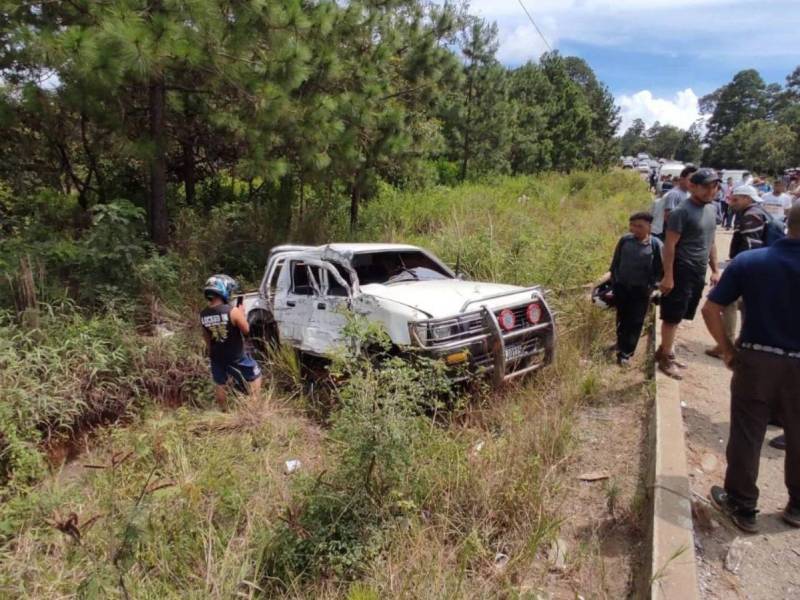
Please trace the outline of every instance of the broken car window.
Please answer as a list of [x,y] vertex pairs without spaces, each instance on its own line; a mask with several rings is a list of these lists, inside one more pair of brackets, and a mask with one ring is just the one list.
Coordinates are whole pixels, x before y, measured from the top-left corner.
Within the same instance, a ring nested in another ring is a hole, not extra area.
[[452,278],[442,266],[422,252],[414,251],[389,251],[354,255],[352,261],[352,265],[358,276],[360,285],[365,285],[373,283],[386,284],[412,280],[439,280]]

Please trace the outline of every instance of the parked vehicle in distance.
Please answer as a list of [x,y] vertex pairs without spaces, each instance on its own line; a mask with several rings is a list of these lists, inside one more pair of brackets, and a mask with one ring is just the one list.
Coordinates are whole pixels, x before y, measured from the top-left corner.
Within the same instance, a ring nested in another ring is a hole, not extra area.
[[634,161],[631,157],[627,157],[623,159],[622,164],[623,169],[633,169],[634,167]]
[[495,384],[527,374],[549,364],[553,359],[555,347],[555,322],[541,288],[468,281],[462,279],[432,254],[418,247],[396,244],[367,244],[347,243],[315,247],[297,246],[279,246],[271,250],[259,290],[245,295],[244,306],[253,335],[295,348],[302,353],[325,357],[347,342],[344,330],[350,311],[382,326],[398,352],[420,352],[443,361],[450,367],[466,366],[470,373],[492,375]]
[[649,161],[650,157],[648,153],[642,152],[636,155],[637,162],[638,161]]
[[727,182],[728,178],[732,178],[735,185],[746,185],[752,183],[753,179],[752,175],[748,170],[726,169],[721,170],[721,177],[723,182]]
[[[657,194],[662,194],[673,187],[671,184],[672,178],[679,176],[681,172],[685,167],[684,163],[674,162],[661,164],[658,174],[656,188]],[[665,182],[671,183],[667,186],[663,186]]]

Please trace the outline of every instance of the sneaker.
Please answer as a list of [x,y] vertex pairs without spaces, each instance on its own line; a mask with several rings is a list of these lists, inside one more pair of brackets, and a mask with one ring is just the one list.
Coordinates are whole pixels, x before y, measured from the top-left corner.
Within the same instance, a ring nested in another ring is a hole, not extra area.
[[711,357],[718,359],[722,359],[722,354],[721,350],[717,347],[716,346],[714,347],[705,349],[705,354]]
[[710,491],[709,497],[713,505],[719,510],[730,518],[734,525],[743,531],[750,533],[757,533],[758,529],[756,520],[757,510],[753,509],[748,509],[738,506],[721,486],[713,486]]
[[623,368],[627,368],[630,367],[631,363],[631,359],[630,357],[622,356],[618,356],[617,359],[617,365]]
[[789,502],[785,508],[782,514],[783,520],[790,525],[797,528],[800,528],[800,507],[794,506]]
[[655,354],[655,358],[658,369],[671,378],[678,380],[682,380],[682,375],[678,372],[678,368],[670,358],[659,348]]
[[780,450],[786,450],[786,441],[785,434],[782,434],[778,436],[769,441],[768,445],[773,448]]

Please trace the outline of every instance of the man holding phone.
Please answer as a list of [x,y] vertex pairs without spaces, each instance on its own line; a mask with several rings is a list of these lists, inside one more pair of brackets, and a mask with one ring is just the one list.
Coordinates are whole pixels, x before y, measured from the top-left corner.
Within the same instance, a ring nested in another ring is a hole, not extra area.
[[224,274],[211,276],[205,283],[203,292],[209,304],[200,313],[200,319],[209,355],[212,378],[215,384],[215,396],[220,409],[226,409],[226,384],[231,377],[237,387],[247,391],[254,396],[260,391],[261,379],[261,371],[255,360],[246,353],[244,341],[244,336],[249,334],[249,326],[242,306],[240,296],[235,308],[229,303],[232,295],[238,287],[234,279]]

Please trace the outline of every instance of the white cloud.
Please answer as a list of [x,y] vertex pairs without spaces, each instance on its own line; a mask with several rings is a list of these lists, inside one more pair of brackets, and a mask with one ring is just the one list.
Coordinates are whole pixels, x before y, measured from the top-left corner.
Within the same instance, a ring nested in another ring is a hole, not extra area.
[[[631,52],[655,54],[671,54],[677,51],[716,60],[731,60],[739,64],[743,57],[788,57],[796,55],[798,47],[796,33],[800,27],[800,13],[795,0],[652,0],[522,0],[554,48],[559,40],[599,46],[630,48]],[[497,22],[500,30],[499,58],[508,64],[515,65],[532,57],[537,58],[544,46],[517,0],[472,0],[469,10],[489,20]],[[763,23],[780,23],[780,27],[770,29],[765,35]]]
[[698,97],[691,88],[679,91],[673,99],[654,97],[650,90],[642,90],[631,95],[622,95],[617,98],[621,116],[620,133],[624,132],[636,118],[642,119],[648,127],[652,125],[657,121],[662,124],[669,124],[686,129],[700,117],[698,102]]
[[[506,64],[522,64],[530,60],[537,61],[542,54],[549,49],[542,38],[531,24],[522,24],[515,27],[509,32],[501,31],[501,38],[502,42],[498,50],[497,57],[500,61]],[[555,47],[557,43],[554,24],[549,18],[546,23],[540,23],[540,27],[545,38],[551,47]]]

